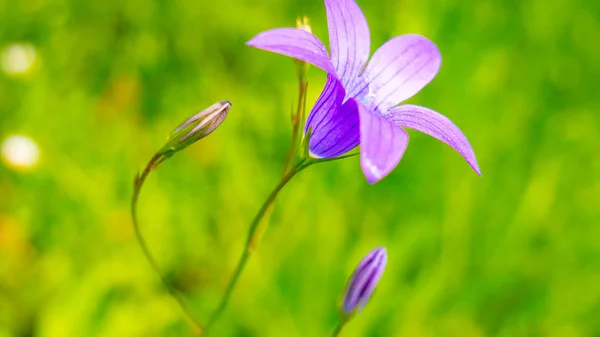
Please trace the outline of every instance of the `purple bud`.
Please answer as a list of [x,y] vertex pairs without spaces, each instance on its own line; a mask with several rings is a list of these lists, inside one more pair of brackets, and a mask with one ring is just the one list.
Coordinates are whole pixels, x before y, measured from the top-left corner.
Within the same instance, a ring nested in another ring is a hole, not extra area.
[[172,132],[174,136],[187,128],[194,127],[178,141],[183,142],[195,134],[200,138],[205,137],[217,128],[223,121],[227,115],[231,105],[230,101],[225,101],[221,101],[214,104],[208,108],[196,114],[189,118],[176,129]]
[[377,247],[364,257],[355,270],[348,283],[345,293],[343,304],[343,310],[345,314],[349,314],[355,311],[360,312],[371,296],[375,288],[385,269],[387,261],[387,250],[383,247]]
[[215,130],[225,119],[231,106],[230,101],[220,101],[190,117],[172,132],[167,142],[158,153],[166,158],[170,157],[175,153],[184,149],[188,146],[207,136]]

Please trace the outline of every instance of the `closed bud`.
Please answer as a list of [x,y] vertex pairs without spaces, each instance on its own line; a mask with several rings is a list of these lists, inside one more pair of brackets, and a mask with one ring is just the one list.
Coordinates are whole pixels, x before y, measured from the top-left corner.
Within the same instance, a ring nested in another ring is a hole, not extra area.
[[168,158],[174,153],[183,149],[213,132],[225,119],[231,106],[230,100],[224,100],[216,103],[204,110],[192,116],[185,121],[171,133],[167,143],[158,153]]
[[310,24],[308,17],[305,16],[297,18],[296,23],[296,28],[304,30],[310,33],[312,33],[311,27]]
[[382,247],[378,247],[373,250],[363,258],[355,270],[348,283],[346,289],[342,307],[343,313],[347,316],[351,314],[360,312],[366,304],[370,298],[385,269],[387,261],[387,254],[386,249]]
[[[306,75],[308,71],[309,65],[308,63],[297,59],[295,59],[296,68],[299,80],[302,82],[306,81]],[[305,15],[296,19],[296,28],[312,33],[312,32],[309,20]]]

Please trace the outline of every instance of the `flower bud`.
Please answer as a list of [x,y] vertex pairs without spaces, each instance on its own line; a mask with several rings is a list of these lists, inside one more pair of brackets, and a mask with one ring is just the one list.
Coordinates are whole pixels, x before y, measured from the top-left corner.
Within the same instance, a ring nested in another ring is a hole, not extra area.
[[311,27],[310,24],[308,17],[304,16],[302,17],[298,17],[296,21],[296,28],[304,30],[310,33],[312,33]]
[[[310,65],[306,62],[297,59],[293,59],[296,66],[296,70],[298,77],[301,82],[305,82],[307,73]],[[312,33],[312,32],[309,20],[306,16],[297,18],[296,23],[296,28]]]
[[345,293],[342,310],[345,315],[349,315],[355,312],[360,312],[371,296],[386,267],[387,259],[387,254],[386,249],[382,247],[378,247],[373,250],[363,258],[355,270],[348,283]]
[[192,116],[185,121],[171,133],[167,143],[159,152],[162,155],[168,157],[174,153],[183,149],[213,132],[224,120],[228,114],[231,104],[227,99],[216,103],[204,110]]

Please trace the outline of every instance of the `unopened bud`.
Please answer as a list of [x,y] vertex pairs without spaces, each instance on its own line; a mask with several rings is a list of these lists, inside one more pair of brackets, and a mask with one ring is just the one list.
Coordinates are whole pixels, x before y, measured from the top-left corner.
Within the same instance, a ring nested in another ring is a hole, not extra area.
[[166,145],[158,153],[168,157],[174,153],[183,149],[213,132],[224,120],[228,114],[231,104],[227,99],[216,103],[204,110],[190,117],[172,132]]
[[349,281],[346,289],[342,308],[344,315],[349,315],[355,312],[357,313],[361,311],[370,298],[385,269],[387,261],[387,254],[386,249],[382,247],[378,247],[373,250],[363,258],[355,270]]
[[[299,80],[302,82],[306,82],[306,75],[308,71],[309,65],[308,63],[297,59],[295,59],[296,68]],[[296,28],[312,33],[311,27],[309,21],[309,19],[305,16],[301,17],[298,17],[296,21]]]
[[297,18],[296,23],[296,28],[304,30],[310,33],[312,33],[311,27],[310,24],[308,17],[305,16]]

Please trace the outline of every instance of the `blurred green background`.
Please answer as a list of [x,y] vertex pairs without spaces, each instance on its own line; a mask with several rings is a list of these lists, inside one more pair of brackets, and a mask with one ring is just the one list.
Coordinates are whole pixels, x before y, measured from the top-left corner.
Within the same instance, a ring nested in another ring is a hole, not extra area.
[[[389,263],[376,294],[363,312],[347,326],[342,336],[600,336],[600,128],[598,82],[600,75],[600,2],[587,0],[544,0],[470,2],[436,0],[360,1],[372,31],[373,50],[389,38],[406,33],[421,33],[437,43],[443,55],[442,69],[434,81],[410,101],[443,112],[466,133],[478,157],[484,176],[478,177],[455,151],[427,136],[410,131],[411,143],[399,167],[382,182],[370,187],[361,174],[358,157],[315,166],[300,174],[281,194],[269,228],[241,280],[230,305],[214,332],[223,336],[328,336],[337,322],[337,307],[347,278],[363,255],[379,244],[388,247]],[[5,142],[0,174],[0,336],[186,336],[192,328],[151,270],[134,237],[128,211],[134,175],[163,143],[169,132],[185,118],[219,100],[228,99],[234,104],[227,120],[214,134],[171,159],[150,177],[139,201],[142,227],[162,269],[184,294],[198,320],[205,321],[221,296],[243,246],[249,222],[280,175],[290,136],[289,114],[298,93],[293,63],[287,58],[247,47],[243,44],[258,32],[277,27],[294,26],[297,15],[309,15],[315,34],[328,41],[323,1],[230,0],[226,1],[160,1],[0,0],[0,142]],[[37,144],[15,143],[40,155],[15,164],[7,138],[23,134]],[[309,105],[313,104],[326,79],[321,70],[310,68]]]

